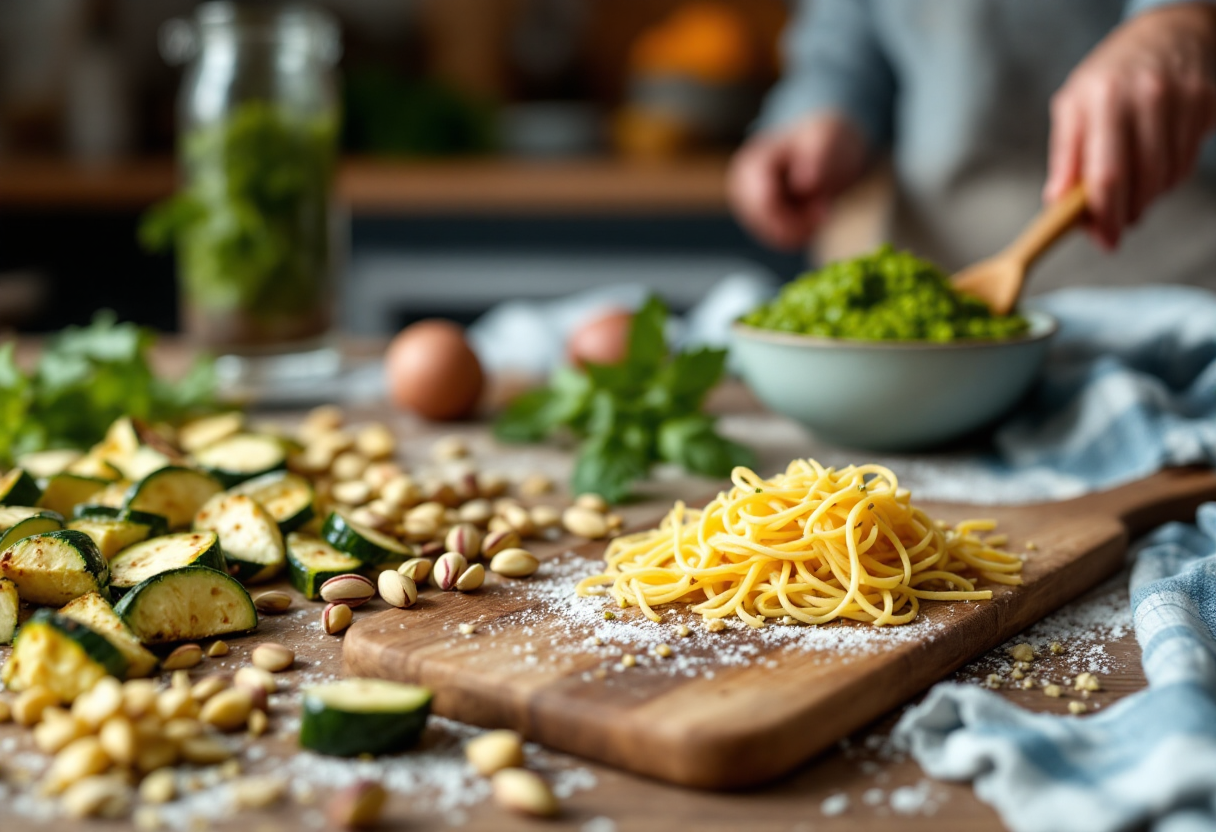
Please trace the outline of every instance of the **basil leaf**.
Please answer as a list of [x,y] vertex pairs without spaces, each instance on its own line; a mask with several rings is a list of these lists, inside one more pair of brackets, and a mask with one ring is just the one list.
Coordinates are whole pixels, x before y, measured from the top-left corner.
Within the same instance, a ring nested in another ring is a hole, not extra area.
[[643,450],[633,447],[621,438],[614,436],[602,436],[589,439],[582,446],[577,457],[572,482],[574,493],[596,493],[613,503],[619,502],[629,496],[633,483],[647,476],[650,462]]
[[755,464],[754,454],[744,446],[723,437],[716,432],[713,421],[709,416],[698,415],[665,421],[659,428],[658,448],[661,458],[680,465],[688,471],[714,477],[728,476],[735,466],[742,465],[751,466]]

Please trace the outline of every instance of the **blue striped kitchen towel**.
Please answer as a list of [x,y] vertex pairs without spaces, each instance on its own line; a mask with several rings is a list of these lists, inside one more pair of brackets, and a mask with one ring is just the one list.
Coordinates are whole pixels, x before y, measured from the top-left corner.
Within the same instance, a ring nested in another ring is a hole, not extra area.
[[973,686],[942,684],[933,689],[924,702],[907,712],[894,730],[897,742],[909,749],[929,776],[950,780],[973,780],[977,796],[994,807],[1013,832],[1103,832],[1148,826],[1157,832],[1210,832],[1216,828],[1216,502],[1200,506],[1196,524],[1172,523],[1158,529],[1135,548],[1131,582],[1133,617],[1150,687],[1088,717],[1062,717],[1026,712],[992,692]]

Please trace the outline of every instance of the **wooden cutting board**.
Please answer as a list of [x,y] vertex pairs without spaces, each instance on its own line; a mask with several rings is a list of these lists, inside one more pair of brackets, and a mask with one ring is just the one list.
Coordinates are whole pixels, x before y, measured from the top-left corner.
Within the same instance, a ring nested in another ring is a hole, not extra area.
[[[698,660],[698,671],[689,676],[672,672],[672,660],[645,658],[637,667],[623,668],[609,638],[603,646],[579,648],[593,628],[547,613],[546,601],[523,582],[504,583],[494,576],[480,592],[468,595],[427,591],[415,608],[385,612],[357,620],[344,639],[344,671],[349,675],[380,677],[423,684],[435,689],[435,713],[485,727],[509,727],[544,745],[678,784],[710,788],[744,787],[773,779],[926,689],[971,659],[990,650],[1119,570],[1130,537],[1169,520],[1189,520],[1199,503],[1216,498],[1216,473],[1180,468],[1104,493],[1059,503],[1016,507],[985,507],[925,504],[932,515],[953,521],[969,517],[994,517],[1009,535],[1011,551],[1027,550],[1023,587],[997,589],[990,603],[925,603],[926,638],[895,638],[873,651],[808,651],[796,645],[764,642],[748,630],[669,639],[674,649]],[[738,656],[739,643],[751,639],[757,652],[745,665],[715,659],[718,653]],[[604,545],[591,543],[566,557],[601,558]],[[629,610],[612,627],[628,626],[637,610]],[[460,634],[459,624],[474,622],[476,633]]]

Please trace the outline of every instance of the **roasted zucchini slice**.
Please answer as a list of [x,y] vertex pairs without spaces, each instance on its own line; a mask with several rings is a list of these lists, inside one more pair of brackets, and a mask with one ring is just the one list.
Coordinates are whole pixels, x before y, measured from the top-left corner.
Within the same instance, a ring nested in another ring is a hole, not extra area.
[[83,455],[80,451],[72,449],[54,449],[23,454],[15,460],[18,466],[34,477],[40,479],[47,479],[57,474],[65,472],[75,463],[82,459]]
[[224,493],[214,496],[196,515],[194,525],[196,529],[212,531],[218,534],[228,567],[228,572],[244,583],[253,583],[269,579],[281,571],[285,563],[284,543],[278,525],[266,510],[250,496]]
[[88,592],[104,591],[108,584],[109,569],[106,561],[91,538],[83,532],[75,530],[57,530],[34,535],[21,539],[0,554],[0,574],[16,583],[21,598],[27,602],[58,607]]
[[178,431],[178,443],[183,450],[189,453],[194,453],[239,433],[244,429],[245,419],[243,413],[232,411],[195,419],[181,426]]
[[144,644],[158,644],[201,639],[252,630],[257,624],[257,613],[250,596],[238,581],[225,573],[205,566],[192,565],[154,575],[130,590],[116,605],[115,610]]
[[293,586],[307,598],[314,600],[319,598],[320,585],[335,576],[357,572],[366,566],[363,562],[353,556],[340,552],[323,540],[296,532],[287,535],[287,555],[290,579]]
[[105,480],[72,473],[60,473],[49,478],[41,496],[37,502],[38,507],[54,511],[67,517],[72,516],[76,507],[86,502],[106,488],[109,483]]
[[351,520],[348,515],[338,509],[329,514],[322,528],[321,536],[335,548],[369,564],[402,561],[414,556],[415,552],[409,545]]
[[0,507],[0,553],[21,539],[30,535],[63,529],[63,517],[57,513],[32,507],[22,506]]
[[166,518],[172,530],[187,528],[200,508],[212,497],[223,490],[222,485],[212,477],[202,472],[183,467],[166,467],[150,474],[130,489],[123,507],[130,509],[158,514]]
[[10,690],[20,691],[39,686],[47,688],[65,703],[70,703],[80,694],[91,689],[98,680],[107,675],[123,678],[127,671],[127,661],[121,652],[103,636],[86,625],[47,609],[39,609],[18,631],[11,654],[0,673],[0,678]]
[[305,689],[303,693],[303,708],[299,736],[300,745],[323,754],[346,757],[367,754],[380,755],[406,750],[416,744],[422,733],[431,709],[432,693],[428,688],[376,679],[348,679],[333,683]]
[[189,565],[199,565],[226,572],[227,566],[218,536],[209,530],[177,533],[152,538],[127,548],[117,554],[110,563],[110,584],[116,594],[124,593],[154,575]]
[[287,452],[282,441],[277,437],[266,434],[242,433],[231,436],[198,451],[193,454],[194,463],[213,475],[228,488],[252,478],[286,468]]
[[99,593],[93,592],[78,597],[59,610],[60,615],[81,623],[103,636],[123,655],[127,662],[126,678],[139,678],[149,676],[155,669],[158,663],[157,657],[146,649],[105,598]]
[[38,501],[42,493],[33,476],[21,468],[15,468],[0,477],[0,506],[34,506]]
[[230,489],[230,493],[250,496],[265,508],[278,524],[283,534],[297,530],[314,517],[314,491],[307,479],[294,473],[279,471],[251,479]]
[[17,627],[20,603],[16,584],[4,577],[0,577],[0,644],[9,644],[12,640]]

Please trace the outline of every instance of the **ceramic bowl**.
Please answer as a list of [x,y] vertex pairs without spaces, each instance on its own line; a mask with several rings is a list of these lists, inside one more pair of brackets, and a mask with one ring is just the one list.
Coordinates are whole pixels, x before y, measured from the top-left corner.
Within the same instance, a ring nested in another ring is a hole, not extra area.
[[851,447],[881,451],[912,451],[942,444],[986,425],[1007,412],[1024,395],[1040,371],[1058,324],[1047,314],[1033,311],[1026,313],[1031,328],[1024,336],[1000,341],[911,342],[859,341],[808,336],[764,330],[737,323],[733,329],[732,357],[748,386],[769,409],[801,422],[823,440]]

